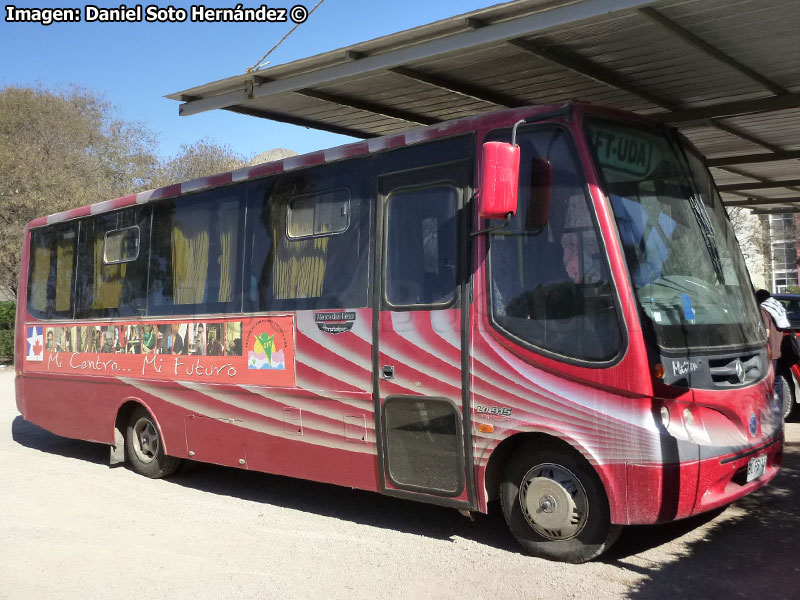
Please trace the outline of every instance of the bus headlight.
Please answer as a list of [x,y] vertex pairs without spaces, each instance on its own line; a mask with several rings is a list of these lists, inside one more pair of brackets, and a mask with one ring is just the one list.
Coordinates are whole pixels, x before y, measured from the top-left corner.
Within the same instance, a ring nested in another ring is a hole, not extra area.
[[689,408],[685,408],[683,412],[683,416],[685,425],[687,429],[693,427],[694,423],[694,416]]
[[670,413],[668,407],[661,405],[660,412],[662,423],[665,429],[668,429],[670,422]]

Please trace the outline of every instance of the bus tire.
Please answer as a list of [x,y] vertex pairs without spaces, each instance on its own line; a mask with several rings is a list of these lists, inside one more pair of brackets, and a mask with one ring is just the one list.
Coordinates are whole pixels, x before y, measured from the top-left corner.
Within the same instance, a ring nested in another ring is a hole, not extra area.
[[503,513],[510,530],[527,552],[538,557],[561,562],[582,563],[597,557],[611,546],[619,536],[622,526],[611,524],[608,502],[602,483],[593,468],[577,453],[556,449],[543,448],[528,444],[520,448],[510,459],[506,466],[500,492]]
[[167,477],[175,473],[180,467],[183,461],[179,458],[169,456],[165,454],[162,438],[155,421],[147,410],[140,406],[131,413],[126,430],[125,448],[129,463],[134,471],[149,478],[158,478]]

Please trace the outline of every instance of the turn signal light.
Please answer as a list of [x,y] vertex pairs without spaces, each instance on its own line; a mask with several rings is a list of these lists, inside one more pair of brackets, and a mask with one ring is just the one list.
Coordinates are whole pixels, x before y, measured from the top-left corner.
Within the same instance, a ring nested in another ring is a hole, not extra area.
[[663,379],[663,378],[665,374],[665,370],[664,366],[660,363],[659,363],[654,366],[654,374],[657,379]]
[[482,433],[493,433],[494,429],[493,425],[489,424],[479,424],[478,427],[478,431]]

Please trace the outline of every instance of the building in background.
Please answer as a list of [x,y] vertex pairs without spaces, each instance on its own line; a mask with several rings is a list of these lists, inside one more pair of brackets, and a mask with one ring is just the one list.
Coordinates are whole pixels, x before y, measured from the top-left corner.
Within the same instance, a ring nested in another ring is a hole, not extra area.
[[755,289],[772,289],[771,264],[769,242],[769,225],[765,215],[756,215],[749,209],[742,207],[736,206],[727,208],[728,213],[748,269],[752,283]]
[[798,287],[798,249],[796,213],[783,213],[767,215],[768,219],[771,264],[772,282],[771,289],[773,293],[780,293],[790,291],[786,288]]

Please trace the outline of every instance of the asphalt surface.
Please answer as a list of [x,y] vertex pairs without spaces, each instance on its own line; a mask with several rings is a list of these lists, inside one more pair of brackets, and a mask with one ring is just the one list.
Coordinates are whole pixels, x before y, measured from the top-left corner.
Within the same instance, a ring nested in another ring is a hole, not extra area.
[[22,419],[14,406],[13,369],[0,369],[0,599],[104,598],[145,600],[199,598],[525,598],[659,599],[800,598],[800,423],[788,423],[784,469],[772,484],[717,514],[661,526],[626,528],[617,544],[598,561],[578,566],[553,563],[522,555],[498,511],[471,521],[449,509],[385,497],[371,493],[204,464],[167,480],[148,480],[123,467],[109,468],[107,446],[58,437]]

